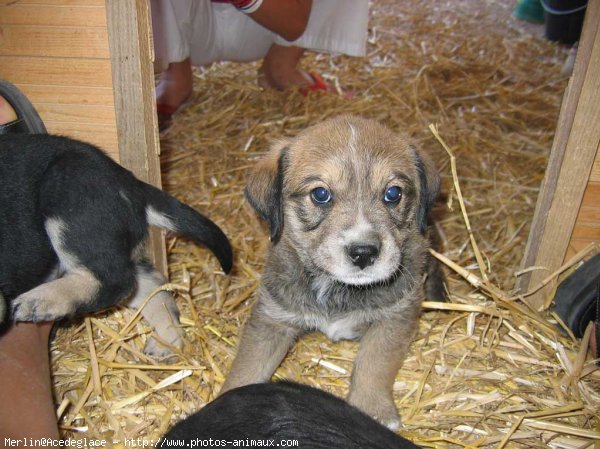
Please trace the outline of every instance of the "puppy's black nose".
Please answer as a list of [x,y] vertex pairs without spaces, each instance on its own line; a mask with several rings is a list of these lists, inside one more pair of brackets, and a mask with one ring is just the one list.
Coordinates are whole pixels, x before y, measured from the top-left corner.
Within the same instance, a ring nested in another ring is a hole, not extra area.
[[350,245],[347,250],[349,258],[355,266],[358,266],[361,270],[369,266],[373,265],[379,253],[379,249],[378,246],[370,244],[357,244],[355,245]]

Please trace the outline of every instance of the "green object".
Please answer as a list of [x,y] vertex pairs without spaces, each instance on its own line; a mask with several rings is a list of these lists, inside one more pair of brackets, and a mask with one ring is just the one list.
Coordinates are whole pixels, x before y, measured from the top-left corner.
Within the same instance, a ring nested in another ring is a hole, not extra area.
[[544,23],[544,10],[540,0],[517,0],[515,6],[513,10],[513,14],[516,18],[530,22],[537,23]]

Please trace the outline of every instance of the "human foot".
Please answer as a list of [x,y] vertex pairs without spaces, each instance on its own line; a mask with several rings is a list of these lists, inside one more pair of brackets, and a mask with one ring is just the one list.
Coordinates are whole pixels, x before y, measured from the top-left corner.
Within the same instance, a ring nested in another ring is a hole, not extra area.
[[317,74],[313,73],[309,73],[299,68],[299,64],[304,52],[303,48],[291,46],[284,46],[273,44],[270,48],[263,60],[263,63],[258,71],[257,82],[260,87],[267,89],[284,90],[292,88],[299,88],[300,92],[305,95],[312,91],[336,92]]
[[258,82],[259,86],[268,89],[284,90],[293,87],[303,87],[311,85],[314,81],[309,74],[299,68],[299,64],[304,52],[303,48],[291,46],[282,46],[274,43],[269,49],[258,72]]
[[159,130],[161,134],[167,130],[172,124],[172,116],[177,112],[187,103],[191,96],[193,88],[192,68],[190,58],[183,61],[169,64],[168,69],[162,73],[159,81],[156,87],[156,99]]
[[315,81],[311,75],[304,71],[295,68],[291,70],[280,71],[273,73],[273,71],[266,69],[263,64],[258,71],[257,82],[259,86],[265,89],[284,90],[294,87],[303,88],[313,85]]

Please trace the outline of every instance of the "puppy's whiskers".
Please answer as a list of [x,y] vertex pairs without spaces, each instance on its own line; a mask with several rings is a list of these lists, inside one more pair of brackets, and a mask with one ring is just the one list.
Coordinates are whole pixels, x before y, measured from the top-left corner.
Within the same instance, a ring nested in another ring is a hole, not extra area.
[[404,274],[405,280],[406,278],[408,289],[412,289],[417,285],[417,281],[413,275],[407,267],[402,264],[399,264],[398,269],[390,279],[390,283],[396,280],[400,274]]

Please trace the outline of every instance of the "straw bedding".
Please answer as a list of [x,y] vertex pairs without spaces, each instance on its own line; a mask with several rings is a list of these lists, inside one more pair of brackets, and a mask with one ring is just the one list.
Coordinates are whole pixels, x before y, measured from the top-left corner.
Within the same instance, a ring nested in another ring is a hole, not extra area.
[[[585,347],[559,331],[548,314],[529,311],[520,300],[511,297],[567,80],[560,72],[568,50],[543,40],[541,29],[519,23],[511,17],[511,1],[401,2],[382,0],[373,3],[368,55],[365,59],[313,54],[304,59],[305,68],[320,72],[329,83],[354,94],[350,97],[261,91],[255,84],[256,64],[218,64],[195,71],[195,103],[178,117],[170,134],[162,142],[163,185],[167,191],[211,216],[229,235],[236,253],[234,273],[226,277],[208,252],[174,236],[167,236],[171,285],[182,311],[187,345],[171,365],[146,358],[141,351],[150,328],[127,309],[112,310],[60,329],[52,345],[53,380],[61,428],[68,437],[106,438],[113,447],[124,447],[124,439],[156,440],[172,423],[214,399],[232,361],[240,329],[254,301],[268,241],[267,230],[245,203],[242,192],[247,169],[266,151],[272,138],[290,135],[311,124],[341,113],[354,113],[380,120],[396,130],[408,133],[434,156],[442,174],[447,203],[439,208],[444,256],[469,273],[475,285],[485,276],[490,279],[478,288],[448,268],[451,304],[426,303],[412,351],[398,375],[393,391],[404,422],[401,433],[421,445],[435,447],[538,447],[579,448],[591,445],[599,438],[600,374],[585,357]],[[315,386],[343,396],[347,393],[356,342],[333,343],[317,333],[300,339],[275,375]],[[478,250],[471,244],[454,186],[449,155],[428,127],[433,123],[453,154],[464,202]]]

